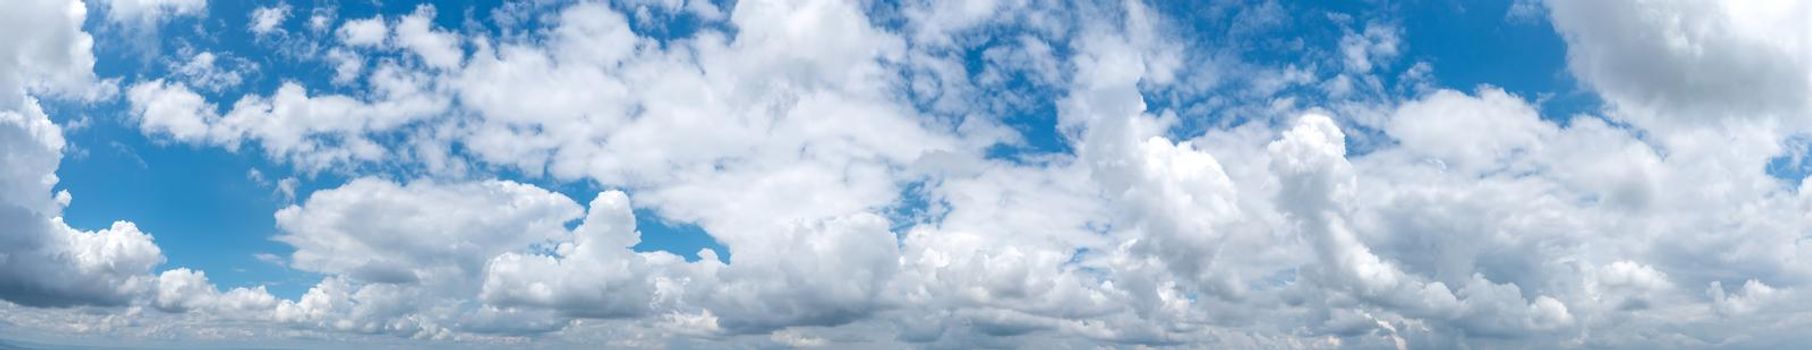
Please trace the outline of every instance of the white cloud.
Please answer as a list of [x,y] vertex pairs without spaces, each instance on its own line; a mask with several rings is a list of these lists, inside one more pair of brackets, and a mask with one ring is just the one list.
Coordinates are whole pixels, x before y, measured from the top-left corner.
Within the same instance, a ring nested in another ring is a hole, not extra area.
[[147,133],[164,134],[179,141],[194,142],[204,142],[218,136],[212,136],[212,123],[218,123],[219,117],[212,106],[204,98],[181,83],[167,83],[161,79],[134,85],[127,91],[127,97],[133,106],[134,113],[137,117],[140,129]]
[[1398,27],[1376,23],[1367,23],[1361,31],[1350,31],[1344,34],[1341,40],[1340,52],[1344,56],[1346,68],[1351,72],[1363,74],[1376,69],[1381,69],[1385,66],[1400,53],[1400,36]]
[[1540,0],[1513,0],[1505,15],[1505,21],[1513,23],[1538,23],[1546,20],[1546,9]]
[[0,110],[22,111],[28,109],[27,95],[31,93],[75,94],[87,89],[95,79],[92,70],[95,60],[92,50],[94,39],[80,27],[87,17],[85,5],[78,1],[32,0],[8,4],[10,10],[0,13],[0,40],[9,44],[0,47],[0,57],[9,57],[4,63],[0,63]]
[[334,189],[318,191],[301,203],[279,211],[275,217],[283,233],[274,239],[296,248],[286,259],[280,259],[286,267],[328,275],[298,300],[283,300],[245,318],[346,332],[388,334],[425,338],[457,337],[454,331],[474,333],[540,333],[561,328],[567,324],[553,313],[493,307],[475,302],[483,286],[487,285],[485,272],[492,258],[512,251],[527,250],[566,235],[565,223],[579,218],[582,208],[567,197],[531,186],[503,181],[450,183],[418,182],[403,185],[372,178],[360,178]]
[[306,88],[293,82],[285,82],[270,96],[248,95],[243,97],[223,116],[216,113],[217,107],[180,83],[168,84],[161,79],[133,84],[128,94],[133,115],[139,119],[141,131],[150,134],[168,134],[183,142],[220,145],[234,149],[253,140],[272,158],[285,160],[309,169],[324,169],[357,161],[375,161],[391,155],[390,151],[372,141],[373,133],[392,131],[446,111],[450,102],[432,87],[424,73],[403,70],[393,65],[379,66],[371,78],[372,92],[378,100],[369,102],[344,95],[310,95]]
[[[460,47],[460,39],[457,34],[436,30],[431,26],[436,14],[434,7],[427,5],[422,5],[413,13],[400,19],[395,28],[395,37],[397,44],[416,54],[427,66],[444,69],[457,68],[463,60],[464,52]],[[369,33],[357,33],[357,40],[348,40],[349,43],[358,43],[369,42]],[[367,28],[360,30],[371,30]]]
[[294,201],[297,197],[297,188],[299,185],[299,180],[294,177],[287,177],[276,182],[276,193],[280,195],[282,199],[286,202]]
[[417,182],[403,187],[380,179],[358,179],[336,189],[316,192],[303,203],[283,209],[276,214],[277,224],[285,233],[274,238],[296,248],[290,259],[293,269],[343,275],[364,283],[423,284],[457,282],[482,270],[486,259],[501,253],[551,239],[564,231],[563,224],[579,217],[580,207],[564,196],[530,186],[500,181],[450,185]]
[[[1450,90],[1440,90],[1419,100],[1401,104],[1385,129],[1398,140],[1404,149],[1426,156],[1456,170],[1474,172],[1495,170],[1506,165],[1506,160],[1520,152],[1538,152],[1543,140],[1548,139],[1558,132],[1558,128],[1541,120],[1534,108],[1516,97],[1494,87],[1482,87],[1477,98]],[[1472,132],[1466,130],[1492,130],[1488,133]]]
[[286,3],[279,3],[275,6],[265,7],[260,7],[254,10],[250,15],[250,20],[248,25],[248,29],[256,34],[262,35],[274,33],[283,31],[280,27],[287,20],[291,14],[291,7]]
[[1782,296],[1782,291],[1753,279],[1746,281],[1740,289],[1734,292],[1728,290],[1719,282],[1712,282],[1706,293],[1714,301],[1714,308],[1718,313],[1728,316],[1751,313]]
[[614,191],[601,194],[592,202],[583,224],[555,248],[553,256],[510,252],[494,257],[487,265],[481,297],[488,303],[509,307],[527,306],[544,308],[578,317],[635,317],[649,312],[659,298],[673,298],[673,295],[657,295],[657,288],[649,275],[650,265],[675,265],[677,258],[670,255],[633,253],[627,249],[640,240],[626,194]]
[[258,317],[257,313],[266,312],[277,305],[279,300],[267,292],[262,286],[255,288],[235,288],[224,293],[219,292],[203,272],[182,268],[166,270],[157,277],[157,288],[152,298],[151,304],[158,309],[171,312],[205,312],[214,316],[246,318]]
[[[448,183],[419,182],[401,186],[384,180],[360,178],[338,188],[315,192],[305,201],[277,213],[278,226],[285,232],[275,239],[295,247],[284,266],[328,275],[299,299],[282,301],[249,318],[346,332],[391,334],[424,338],[456,338],[471,334],[537,334],[566,328],[571,318],[625,317],[639,315],[656,306],[672,311],[685,279],[656,278],[662,271],[685,263],[679,257],[664,253],[632,253],[627,248],[637,240],[627,201],[622,192],[601,193],[576,230],[568,231],[564,225],[580,218],[582,208],[567,197],[532,186],[504,181]],[[541,256],[529,252],[552,250],[557,256]]]
[[824,346],[830,342],[824,339],[807,335],[797,331],[787,330],[773,332],[769,337],[776,342],[795,348],[812,348]]
[[[638,190],[637,202],[672,220],[694,222],[735,251],[735,263],[686,287],[689,305],[706,308],[726,332],[763,332],[792,325],[838,325],[861,319],[881,306],[881,291],[897,268],[887,223],[872,211],[893,202],[904,166],[928,150],[953,147],[950,138],[911,118],[887,93],[887,72],[878,61],[897,56],[899,41],[871,27],[856,7],[836,2],[779,3],[744,2],[731,17],[743,30],[732,40],[711,32],[663,51],[632,35],[621,16],[600,5],[580,5],[564,10],[544,47],[536,42],[480,44],[458,83],[461,100],[483,116],[484,124],[461,139],[480,159],[564,178],[588,177]],[[522,267],[543,265],[542,258],[524,257]],[[788,31],[782,23],[795,23],[817,30]],[[835,283],[806,276],[852,276]],[[820,242],[802,248],[791,242]],[[810,33],[838,33],[826,39]]]
[[325,32],[331,29],[331,25],[337,15],[337,7],[322,6],[314,8],[310,13],[307,23],[309,29],[315,33]]
[[123,23],[137,25],[156,25],[174,17],[183,16],[191,16],[205,14],[207,6],[207,0],[101,0],[107,4],[107,19],[116,23]]
[[334,71],[333,82],[337,84],[348,84],[357,80],[365,67],[365,63],[364,58],[354,51],[338,48],[329,50],[326,54],[326,59],[334,64]]
[[1668,129],[1716,124],[1717,119],[1732,118],[1773,120],[1797,131],[1809,127],[1801,116],[1812,110],[1812,45],[1812,29],[1803,18],[1812,11],[1812,5],[1802,1],[1738,1],[1734,2],[1550,1],[1546,4],[1554,26],[1567,42],[1569,70],[1621,112],[1617,115],[1647,127]]
[[384,19],[380,16],[366,19],[349,20],[342,24],[337,32],[338,38],[347,45],[358,46],[382,46],[389,34],[389,29]]

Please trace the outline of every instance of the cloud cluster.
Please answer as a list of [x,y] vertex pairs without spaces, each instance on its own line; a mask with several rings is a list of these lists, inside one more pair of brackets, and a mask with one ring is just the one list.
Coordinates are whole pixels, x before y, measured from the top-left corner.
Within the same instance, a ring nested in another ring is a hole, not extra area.
[[67,191],[51,192],[58,180],[55,173],[66,145],[60,127],[52,123],[33,95],[46,94],[54,96],[76,94],[93,84],[91,37],[80,29],[86,13],[81,2],[55,1],[26,1],[1,16],[6,24],[0,26],[0,41],[12,43],[0,51],[0,90],[0,170],[0,224],[0,298],[23,305],[53,307],[87,304],[122,305],[155,282],[150,274],[155,266],[165,261],[158,247],[130,222],[116,222],[110,228],[94,231],[81,231],[70,227],[61,220],[61,211],[73,197]]
[[[62,136],[29,96],[55,92],[62,76],[92,76],[80,5],[62,26],[36,26],[0,41],[37,44],[0,49],[26,63],[0,67],[0,89],[20,102],[0,109],[0,278],[0,299],[26,307],[83,305],[189,320],[159,334],[215,335],[220,320],[299,332],[506,344],[603,344],[614,347],[830,346],[943,348],[1114,345],[1183,345],[1238,348],[1573,347],[1768,347],[1803,342],[1804,289],[1812,278],[1811,199],[1798,183],[1763,172],[1809,113],[1803,5],[1559,2],[1545,5],[1568,46],[1569,70],[1609,102],[1600,115],[1544,116],[1528,99],[1488,85],[1461,90],[1384,85],[1381,79],[1404,53],[1398,27],[1371,21],[1329,43],[1320,65],[1225,73],[1252,65],[1182,41],[1174,19],[1142,2],[974,1],[871,8],[850,2],[751,0],[723,10],[702,1],[636,4],[633,12],[602,3],[509,7],[494,18],[532,18],[533,31],[498,33],[437,27],[435,7],[348,21],[316,33],[338,90],[290,81],[227,103],[207,99],[185,78],[142,79],[125,90],[133,126],[157,139],[255,152],[309,171],[358,173],[376,165],[407,167],[421,178],[404,181],[364,175],[275,213],[288,267],[325,276],[298,299],[276,298],[259,287],[219,291],[202,272],[179,267],[152,274],[164,258],[148,236],[125,222],[95,233],[73,230],[56,218],[68,192],[52,195]],[[692,263],[667,252],[638,252],[637,214],[696,224],[734,252],[727,264],[707,249]],[[1222,95],[1247,121],[1201,127],[1191,109],[1153,101],[1187,95]],[[499,170],[608,187],[587,205],[549,189],[490,177]],[[1041,106],[1063,151],[1038,153],[1012,116]],[[634,24],[675,17],[721,25],[661,40]],[[1429,73],[1425,62],[1399,76],[1408,86]],[[1296,94],[1313,94],[1327,106],[1299,106]],[[0,319],[17,319],[32,313],[0,308]],[[33,1],[49,14],[70,3]]]

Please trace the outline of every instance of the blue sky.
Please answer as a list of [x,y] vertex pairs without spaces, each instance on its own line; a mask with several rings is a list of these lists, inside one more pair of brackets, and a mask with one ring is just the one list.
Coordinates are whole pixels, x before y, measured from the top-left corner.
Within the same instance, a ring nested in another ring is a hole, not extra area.
[[[0,196],[17,260],[0,263],[1,341],[56,344],[57,333],[84,345],[123,346],[147,337],[172,346],[238,346],[281,337],[283,346],[626,348],[814,347],[935,348],[1164,345],[1311,348],[1764,348],[1806,340],[1790,330],[1808,306],[1794,298],[1812,278],[1803,197],[1812,85],[1805,4],[1606,1],[984,1],[955,3],[870,1],[121,1],[29,0],[9,15],[72,23],[25,24],[0,38],[17,44],[0,80],[6,116]],[[66,144],[37,132],[35,106]],[[66,275],[89,284],[43,280],[32,275]]]

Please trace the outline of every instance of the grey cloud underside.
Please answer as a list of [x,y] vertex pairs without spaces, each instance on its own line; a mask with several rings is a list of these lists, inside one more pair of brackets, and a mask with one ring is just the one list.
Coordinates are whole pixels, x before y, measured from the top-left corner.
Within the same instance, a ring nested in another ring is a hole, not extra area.
[[[290,268],[326,276],[298,299],[276,298],[262,288],[218,289],[203,272],[178,267],[153,274],[164,259],[149,235],[124,222],[91,233],[70,228],[57,217],[72,196],[53,192],[63,133],[27,96],[80,96],[94,81],[89,55],[80,12],[54,32],[0,31],[0,38],[63,37],[0,49],[27,62],[78,62],[70,66],[0,65],[0,137],[0,286],[0,321],[64,333],[194,340],[304,338],[407,346],[698,347],[738,346],[932,348],[1170,345],[1217,348],[1767,348],[1802,343],[1812,251],[1812,196],[1762,170],[1788,137],[1806,132],[1808,73],[1805,5],[1556,1],[1543,7],[1568,45],[1569,70],[1608,102],[1600,117],[1544,118],[1528,98],[1487,86],[1461,91],[1433,87],[1427,63],[1402,63],[1401,29],[1379,23],[1341,22],[1344,36],[1306,66],[1258,67],[1223,49],[1184,43],[1173,17],[1138,2],[946,2],[888,7],[885,26],[866,8],[839,1],[742,1],[727,9],[696,1],[645,5],[666,13],[730,26],[664,42],[636,33],[625,13],[601,4],[522,6],[496,18],[543,18],[548,29],[510,35],[434,27],[432,7],[291,34],[325,42],[309,59],[335,67],[333,83],[359,92],[339,94],[293,82],[231,101],[211,101],[193,90],[219,82],[205,74],[142,79],[118,90],[140,131],[160,140],[241,150],[304,169],[343,173],[355,180],[315,193],[274,214]],[[733,263],[627,249],[640,241],[635,209],[700,226],[735,252]],[[986,156],[997,147],[1029,144],[1005,119],[1047,101],[1055,106],[1057,136],[1071,152],[1006,159]],[[1144,96],[1203,95],[1249,122],[1191,130],[1192,106],[1153,105]],[[496,168],[612,188],[586,204],[535,185],[487,179]],[[1262,36],[1284,12],[1254,10],[1228,31]],[[375,166],[405,167],[420,177],[401,181],[362,172]],[[134,16],[184,15],[192,5],[177,0]],[[1391,66],[1412,66],[1395,87],[1378,82]],[[972,70],[962,52],[983,46],[983,65]],[[52,14],[69,1],[27,1]],[[978,33],[1004,33],[1012,40],[978,39]],[[1298,105],[1310,93],[1326,104]]]

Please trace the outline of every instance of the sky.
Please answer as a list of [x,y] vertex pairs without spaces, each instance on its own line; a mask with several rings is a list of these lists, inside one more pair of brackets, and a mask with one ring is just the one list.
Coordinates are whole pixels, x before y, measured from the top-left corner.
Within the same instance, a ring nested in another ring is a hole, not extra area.
[[1787,0],[1442,0],[1309,2],[1092,0],[848,1],[835,0],[402,1],[13,0],[0,10],[0,349],[856,348],[871,349],[1017,348],[1512,349],[1785,348],[1812,340],[1812,194],[1802,193],[1812,160],[1812,3]]

